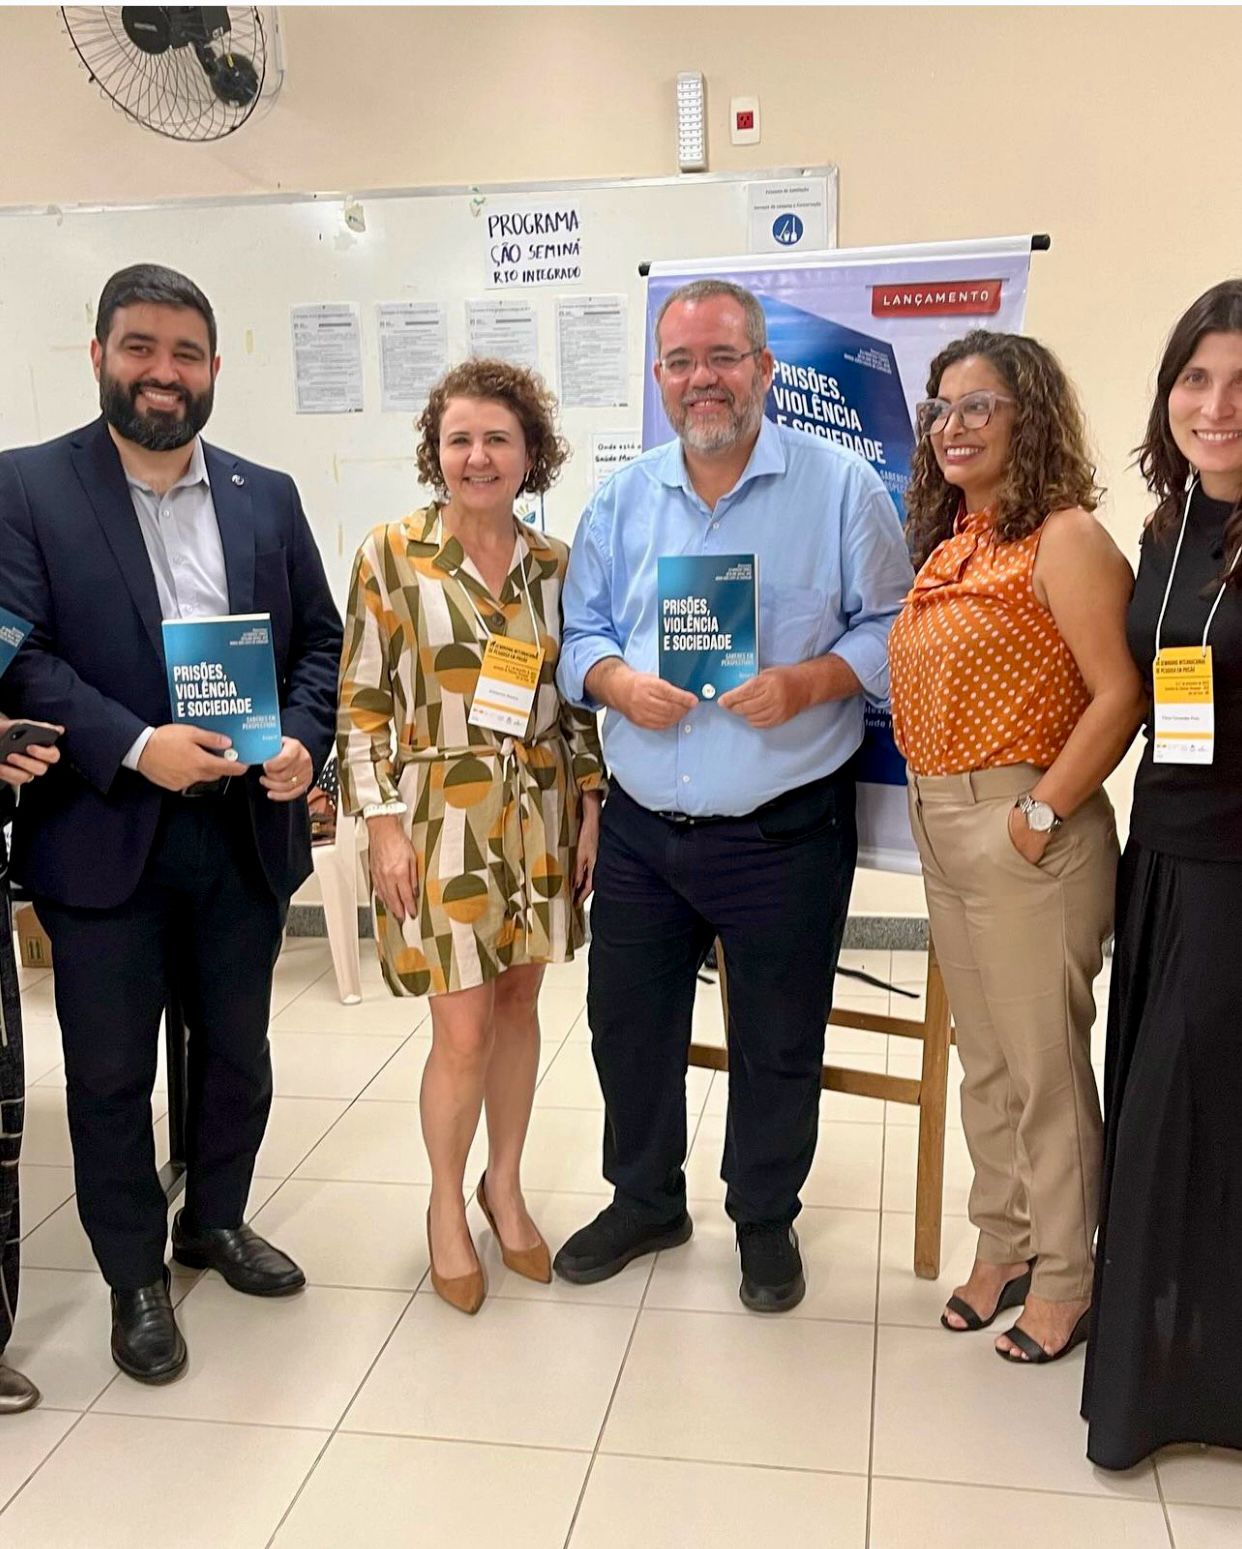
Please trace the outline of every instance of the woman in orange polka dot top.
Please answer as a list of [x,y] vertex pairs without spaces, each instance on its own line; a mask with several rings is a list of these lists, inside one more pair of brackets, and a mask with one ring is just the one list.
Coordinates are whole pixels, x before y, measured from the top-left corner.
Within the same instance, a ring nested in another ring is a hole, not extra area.
[[931,364],[907,506],[916,581],[890,636],[894,732],[908,764],[910,815],[923,866],[931,932],[951,1003],[963,1073],[962,1120],[975,1171],[969,1210],[979,1235],[974,1269],[949,1300],[941,1321],[953,1333],[986,1328],[1003,1309],[1025,1304],[1019,1321],[995,1342],[998,1353],[1014,1362],[1041,1363],[1065,1354],[1086,1336],[1101,1149],[1101,1117],[1090,1051],[1094,982],[1111,925],[1118,848],[1112,808],[1101,786],[1133,737],[1144,708],[1140,681],[1125,641],[1125,614],[1134,581],[1128,564],[1093,513],[1099,499],[1076,395],[1056,359],[1036,341],[1016,335],[975,331],[944,349]]

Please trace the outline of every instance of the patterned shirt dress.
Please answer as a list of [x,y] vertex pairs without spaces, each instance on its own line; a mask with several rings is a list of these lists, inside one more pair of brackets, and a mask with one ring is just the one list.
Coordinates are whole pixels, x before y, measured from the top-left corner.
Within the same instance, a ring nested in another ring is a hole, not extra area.
[[[444,534],[439,505],[371,531],[357,554],[350,587],[340,681],[337,743],[343,806],[352,815],[373,804],[401,801],[418,868],[419,892],[416,914],[399,923],[375,896],[373,906],[381,966],[389,988],[397,995],[442,994],[483,984],[513,965],[568,961],[584,940],[583,910],[573,901],[573,877],[583,792],[604,789],[604,765],[594,715],[564,704],[554,684],[560,633],[560,595],[568,560],[568,547],[516,520],[511,567],[498,597],[494,597],[456,538]],[[483,625],[493,634],[543,645],[544,657],[526,736],[517,739],[468,723],[486,641]]]

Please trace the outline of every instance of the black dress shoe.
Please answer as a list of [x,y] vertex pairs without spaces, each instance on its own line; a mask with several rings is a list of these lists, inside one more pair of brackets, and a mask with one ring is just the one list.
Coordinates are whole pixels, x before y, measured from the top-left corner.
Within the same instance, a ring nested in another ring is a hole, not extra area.
[[193,1231],[185,1227],[183,1210],[174,1219],[172,1231],[172,1256],[177,1263],[195,1269],[215,1269],[234,1290],[255,1296],[274,1297],[292,1294],[306,1286],[305,1275],[297,1264],[245,1225],[232,1229],[222,1228]]
[[23,1374],[7,1364],[0,1355],[0,1415],[23,1412],[37,1405],[41,1396],[37,1387]]
[[796,1232],[790,1224],[741,1223],[737,1229],[737,1241],[741,1256],[742,1276],[739,1294],[744,1305],[755,1312],[776,1313],[791,1310],[804,1298],[806,1286]]
[[615,1203],[608,1206],[590,1223],[569,1238],[554,1259],[553,1268],[562,1279],[577,1284],[592,1284],[612,1277],[638,1256],[684,1244],[692,1234],[692,1220],[685,1212],[671,1222],[653,1225],[642,1221],[623,1206]]
[[112,1323],[111,1348],[114,1361],[126,1373],[137,1380],[151,1384],[168,1383],[181,1374],[187,1363],[186,1345],[177,1327],[169,1296],[170,1277],[166,1268],[160,1280],[137,1290],[113,1290],[111,1294]]

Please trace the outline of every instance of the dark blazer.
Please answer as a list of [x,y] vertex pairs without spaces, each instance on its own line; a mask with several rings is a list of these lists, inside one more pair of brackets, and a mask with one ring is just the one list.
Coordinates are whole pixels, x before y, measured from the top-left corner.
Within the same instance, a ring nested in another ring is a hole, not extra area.
[[[35,895],[69,907],[110,908],[134,892],[150,850],[165,793],[121,762],[142,729],[171,721],[157,588],[116,446],[101,419],[49,443],[0,454],[0,604],[32,623],[33,629],[3,678],[5,712],[64,725],[61,763],[24,789],[14,827],[13,876]],[[203,445],[225,560],[231,612],[271,614],[283,733],[301,740],[319,769],[332,748],[342,624],[292,478]],[[271,802],[253,768],[244,778],[258,856],[273,894],[286,899],[311,871],[307,804]]]

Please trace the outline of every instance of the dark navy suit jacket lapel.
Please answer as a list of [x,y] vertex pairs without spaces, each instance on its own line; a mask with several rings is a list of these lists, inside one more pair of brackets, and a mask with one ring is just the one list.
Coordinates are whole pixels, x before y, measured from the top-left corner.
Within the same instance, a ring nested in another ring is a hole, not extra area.
[[162,612],[154,576],[118,452],[101,417],[71,442],[74,467],[115,557],[124,580],[158,657],[163,661]]
[[254,610],[255,535],[250,483],[240,471],[236,459],[204,443],[204,453],[225,561],[230,607],[233,613],[244,614]]

